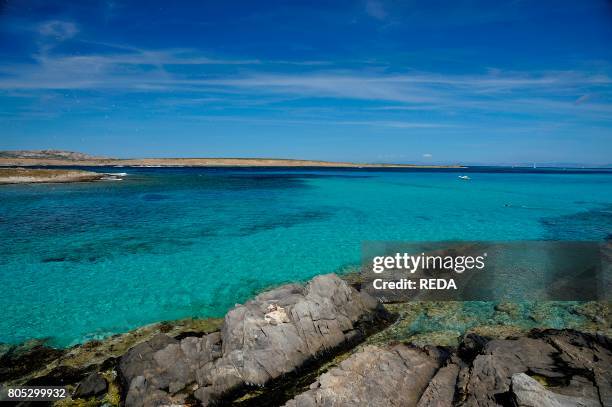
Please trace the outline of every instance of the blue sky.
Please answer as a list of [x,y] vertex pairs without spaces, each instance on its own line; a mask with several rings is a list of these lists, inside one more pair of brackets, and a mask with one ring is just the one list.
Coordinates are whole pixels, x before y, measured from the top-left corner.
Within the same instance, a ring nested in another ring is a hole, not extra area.
[[276,157],[375,162],[462,163],[560,163],[611,164],[612,157],[612,4],[608,1],[385,1],[281,2],[225,1],[171,2],[0,0],[0,149],[65,149],[115,157],[206,156],[229,157]]

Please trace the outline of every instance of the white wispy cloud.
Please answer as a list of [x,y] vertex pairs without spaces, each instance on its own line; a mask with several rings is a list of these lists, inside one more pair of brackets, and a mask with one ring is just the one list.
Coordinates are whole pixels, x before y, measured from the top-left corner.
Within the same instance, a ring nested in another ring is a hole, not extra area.
[[252,124],[277,125],[304,125],[327,126],[350,126],[361,127],[365,126],[374,127],[381,127],[401,129],[431,129],[454,128],[461,127],[460,125],[452,124],[428,122],[406,121],[378,120],[344,120],[338,119],[334,120],[308,119],[298,120],[300,119],[261,118],[237,116],[200,115],[181,116],[182,119],[205,121],[238,122]]
[[396,78],[381,76],[374,76],[357,72],[320,73],[315,72],[303,74],[257,74],[244,77],[234,77],[209,79],[192,82],[194,84],[241,89],[251,91],[288,94],[314,98],[320,97],[368,100],[390,100],[409,103],[431,103],[438,99],[435,91],[426,92]]
[[73,37],[77,34],[79,30],[76,24],[69,21],[51,20],[40,24],[37,28],[39,33],[43,36],[47,37],[51,37],[56,40],[63,41]]
[[[212,57],[194,49],[145,49],[113,44],[96,42],[96,46],[104,48],[109,52],[86,54],[57,54],[42,45],[39,52],[30,57],[35,62],[7,63],[0,66],[0,88],[5,89],[63,88],[78,89],[125,87],[128,80],[132,85],[125,88],[157,88],[212,86],[247,89],[247,88],[299,94],[344,97],[362,99],[401,101],[432,101],[452,91],[471,93],[475,95],[502,93],[513,91],[551,90],[557,92],[567,90],[574,92],[586,86],[612,86],[612,78],[606,73],[594,73],[578,71],[553,71],[531,72],[504,71],[497,69],[488,69],[484,74],[458,75],[411,71],[404,74],[387,74],[383,71],[369,73],[365,64],[363,72],[359,68],[330,70],[333,61],[301,60],[262,60],[254,58],[224,58]],[[69,39],[79,31],[75,23],[65,21],[53,20],[41,24],[38,29],[41,35]],[[212,75],[206,67],[217,65],[253,68],[248,71]],[[279,65],[295,65],[299,71],[291,73],[279,73]],[[170,68],[177,66],[190,66],[189,73],[172,73]],[[584,91],[576,97],[586,95],[576,103],[586,102],[588,92]]]
[[[43,48],[27,62],[0,65],[0,90],[5,96],[33,95],[53,91],[85,91],[127,93],[144,92],[165,94],[177,105],[197,105],[204,101],[214,102],[215,107],[277,104],[283,100],[318,99],[360,101],[370,106],[352,106],[353,112],[364,109],[398,115],[422,111],[441,111],[448,114],[466,111],[581,115],[606,120],[612,110],[610,99],[612,79],[607,73],[575,70],[530,72],[488,70],[481,74],[447,74],[409,71],[402,74],[388,74],[384,71],[372,71],[366,67],[349,69],[331,69],[328,61],[270,61],[255,59],[216,58],[192,49],[142,49],[102,43],[108,52],[84,55],[65,55]],[[77,28],[65,22],[47,23],[40,29],[49,35],[76,36]],[[406,122],[390,120],[384,124],[389,127],[406,127]],[[598,92],[607,96],[595,101],[592,95]],[[297,65],[288,69],[280,64]]]

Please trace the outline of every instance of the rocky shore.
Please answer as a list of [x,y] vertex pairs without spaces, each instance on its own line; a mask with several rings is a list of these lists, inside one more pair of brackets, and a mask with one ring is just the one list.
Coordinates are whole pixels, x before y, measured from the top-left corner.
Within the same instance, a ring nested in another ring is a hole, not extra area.
[[612,406],[612,386],[610,370],[611,356],[610,341],[604,337],[587,335],[574,331],[532,331],[528,336],[493,341],[476,335],[466,335],[457,350],[438,347],[421,348],[403,344],[384,346],[366,346],[328,372],[320,376],[306,391],[285,404],[290,407],[311,406],[391,405],[400,406],[523,406]]
[[109,177],[109,175],[95,172],[79,170],[53,169],[5,168],[0,168],[0,184],[46,183],[58,183],[81,182],[87,182],[101,180]]
[[144,328],[128,336],[117,336],[101,342],[85,344],[65,351],[38,346],[22,349],[9,349],[0,354],[0,382],[12,385],[63,385],[69,388],[72,397],[55,403],[60,406],[262,405],[321,406],[612,406],[611,341],[605,334],[579,332],[575,330],[534,329],[527,332],[497,330],[466,333],[454,345],[443,346],[398,340],[395,331],[403,322],[396,312],[332,274],[315,277],[306,285],[290,284],[262,293],[252,300],[231,309],[222,321],[205,324],[192,321],[178,325],[157,325]]

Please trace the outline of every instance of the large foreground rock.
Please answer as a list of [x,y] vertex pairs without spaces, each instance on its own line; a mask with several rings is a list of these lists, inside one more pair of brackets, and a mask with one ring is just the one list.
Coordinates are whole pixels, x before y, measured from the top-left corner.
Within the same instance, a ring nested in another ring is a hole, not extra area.
[[359,322],[372,322],[378,307],[376,300],[364,293],[359,293],[334,274],[315,277],[306,286],[288,285],[259,295],[255,299],[228,312],[222,331],[223,344],[222,357],[214,362],[213,368],[206,367],[197,371],[199,388],[194,395],[204,403],[234,388],[244,385],[261,385],[292,371],[323,352],[331,350],[344,343],[359,339],[364,333],[355,326]]
[[374,321],[381,309],[373,298],[357,291],[335,275],[317,276],[305,286],[287,285],[262,294],[243,305],[238,305],[227,313],[221,332],[208,335],[200,338],[190,337],[178,340],[162,335],[133,348],[122,357],[118,367],[126,392],[125,406],[146,406],[183,403],[192,394],[205,405],[230,391],[249,385],[263,386],[270,381],[295,370],[311,359],[322,353],[363,337],[362,327]]

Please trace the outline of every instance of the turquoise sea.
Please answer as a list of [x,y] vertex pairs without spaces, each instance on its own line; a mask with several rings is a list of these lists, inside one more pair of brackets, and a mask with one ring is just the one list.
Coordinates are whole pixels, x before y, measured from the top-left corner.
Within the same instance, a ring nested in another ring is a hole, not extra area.
[[[52,345],[65,346],[121,332],[152,322],[195,316],[220,316],[236,303],[244,301],[262,289],[285,282],[306,280],[316,274],[343,271],[359,263],[362,240],[604,240],[612,235],[612,171],[476,168],[457,170],[386,170],[190,168],[124,168],[94,168],[98,171],[127,174],[122,181],[70,184],[0,186],[0,342],[16,343],[33,338],[48,338]],[[472,177],[468,182],[457,178],[465,173]]]

